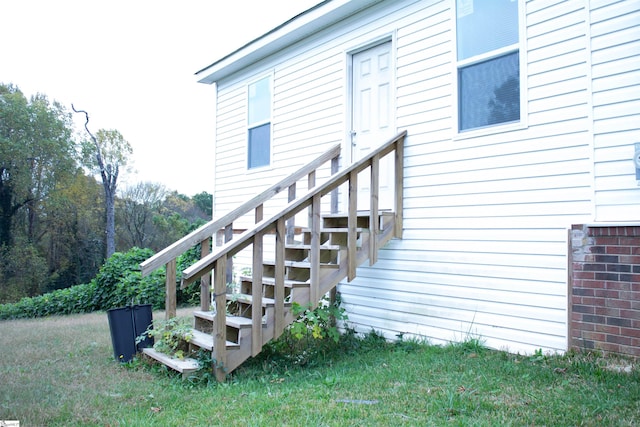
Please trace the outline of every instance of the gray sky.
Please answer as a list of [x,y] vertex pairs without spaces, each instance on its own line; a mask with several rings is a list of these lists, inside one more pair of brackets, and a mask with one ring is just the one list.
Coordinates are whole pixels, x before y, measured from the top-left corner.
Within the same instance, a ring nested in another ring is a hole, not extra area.
[[128,176],[119,188],[141,181],[157,182],[190,196],[201,191],[213,192],[212,175],[214,94],[212,86],[197,83],[194,73],[216,60],[315,4],[321,0],[187,0],[179,1],[157,0],[0,0],[0,82],[16,84],[27,96],[40,92],[70,108],[70,103],[90,113],[90,129],[95,132],[100,128],[119,130],[133,147],[135,175]]

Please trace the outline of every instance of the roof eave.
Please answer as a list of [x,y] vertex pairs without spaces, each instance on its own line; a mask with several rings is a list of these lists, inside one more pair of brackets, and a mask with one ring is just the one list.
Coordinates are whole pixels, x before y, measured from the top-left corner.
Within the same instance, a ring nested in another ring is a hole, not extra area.
[[211,84],[232,74],[323,29],[353,14],[382,0],[326,0],[305,11],[270,31],[199,71],[195,73],[199,83]]

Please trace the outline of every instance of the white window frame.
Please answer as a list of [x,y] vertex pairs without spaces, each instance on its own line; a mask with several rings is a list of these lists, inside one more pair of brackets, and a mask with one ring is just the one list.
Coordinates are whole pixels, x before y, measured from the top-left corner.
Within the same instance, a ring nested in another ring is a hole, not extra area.
[[[271,168],[273,163],[273,112],[274,94],[273,73],[264,74],[257,78],[250,80],[246,85],[246,103],[247,108],[245,116],[246,118],[246,122],[245,167],[247,172],[252,172],[259,171]],[[250,143],[249,132],[252,129],[262,126],[270,123],[269,134],[269,163],[265,165],[250,167],[249,162],[249,147]],[[268,78],[270,92],[269,107],[269,118],[266,120],[258,121],[251,123],[249,118],[250,92],[250,86],[259,82]]]
[[[452,114],[454,133],[454,140],[471,138],[527,128],[528,106],[526,58],[526,0],[517,0],[518,4],[518,35],[519,39],[517,43],[459,61],[457,57],[457,3],[452,9],[452,22],[454,23],[453,36],[452,62],[453,66],[454,94],[452,101],[453,110]],[[508,122],[464,130],[460,130],[459,123],[459,113],[460,109],[459,96],[459,69],[469,65],[480,63],[491,59],[500,57],[515,52],[519,52],[520,117],[519,121]]]

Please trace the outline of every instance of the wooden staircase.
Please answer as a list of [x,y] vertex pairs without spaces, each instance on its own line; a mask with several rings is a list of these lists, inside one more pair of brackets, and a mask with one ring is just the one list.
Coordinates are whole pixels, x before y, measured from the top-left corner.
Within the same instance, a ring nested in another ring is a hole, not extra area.
[[[193,336],[189,343],[190,348],[211,351],[216,378],[221,381],[248,358],[259,354],[263,345],[281,335],[287,325],[293,322],[293,303],[315,308],[323,296],[334,289],[339,282],[354,280],[357,267],[367,261],[373,265],[377,260],[378,250],[394,237],[402,238],[402,148],[406,131],[387,142],[364,158],[337,172],[338,146],[228,215],[207,224],[141,264],[143,276],[164,264],[167,269],[167,317],[175,316],[176,257],[195,244],[202,243],[202,259],[182,272],[182,287],[201,279],[201,309],[194,312]],[[394,210],[379,210],[377,180],[379,159],[391,153],[395,153],[396,201]],[[237,289],[228,290],[229,267],[234,255],[245,249],[252,251],[252,274],[239,277]],[[149,348],[144,350],[145,354],[186,375],[198,369],[198,363],[192,359],[177,360]],[[370,208],[366,211],[357,211],[357,175],[368,168],[371,173]],[[263,219],[264,202],[285,187],[289,189],[289,203],[267,219]],[[233,239],[233,221],[251,210],[255,212],[256,224]],[[331,158],[331,176],[321,185],[315,185],[315,171]],[[221,229],[226,242],[209,253],[210,238]],[[308,228],[295,227],[295,217],[306,208],[309,220]],[[346,195],[346,213],[336,213],[338,193],[342,188]],[[308,192],[296,198],[296,182],[307,175]],[[264,259],[264,253],[274,254],[274,259]],[[322,213],[322,208],[328,205],[331,212]],[[331,200],[328,204],[322,201],[325,196]],[[213,271],[213,294],[210,288]],[[276,236],[265,240],[268,235]]]

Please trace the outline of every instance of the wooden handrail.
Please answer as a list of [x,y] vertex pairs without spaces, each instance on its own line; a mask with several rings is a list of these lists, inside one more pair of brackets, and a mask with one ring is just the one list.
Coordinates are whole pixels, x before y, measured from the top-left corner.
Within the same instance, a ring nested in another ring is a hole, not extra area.
[[335,161],[340,155],[340,144],[337,144],[317,158],[290,175],[232,211],[217,219],[210,221],[164,249],[140,264],[143,277],[173,260],[194,246],[210,238],[219,230],[223,229],[245,214],[255,209],[284,189],[288,188],[293,185],[301,178],[312,173],[329,160]]
[[[291,218],[303,209],[311,205],[318,205],[318,198],[328,194],[346,182],[350,181],[365,169],[372,166],[376,168],[379,159],[395,151],[396,187],[394,191],[402,193],[403,142],[407,132],[403,131],[361,159],[335,174],[322,184],[309,190],[306,194],[294,200],[270,217],[259,222],[253,227],[243,233],[235,239],[228,242],[183,271],[182,278],[183,284],[188,284],[211,271],[219,260],[235,254],[252,243],[255,236],[259,236],[275,228],[278,220]],[[395,212],[402,212],[402,197],[395,197]],[[402,229],[402,218],[396,219],[396,225]]]

